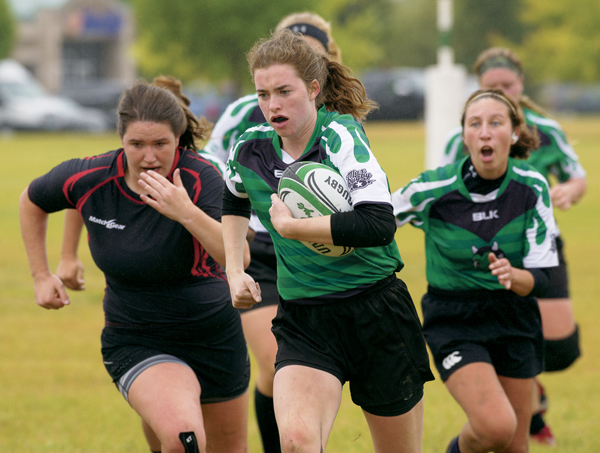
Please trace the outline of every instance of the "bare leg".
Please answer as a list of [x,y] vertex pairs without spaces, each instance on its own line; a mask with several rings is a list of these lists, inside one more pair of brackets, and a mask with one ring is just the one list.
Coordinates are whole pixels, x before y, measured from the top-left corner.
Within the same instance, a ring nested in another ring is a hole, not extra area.
[[389,417],[377,416],[363,411],[367,420],[374,444],[374,451],[377,453],[420,453],[422,449],[423,419],[424,409],[424,398],[408,412],[399,416]]
[[327,372],[299,365],[291,365],[283,368],[276,373],[274,381],[274,400],[276,417],[280,432],[282,452],[324,452],[341,400],[342,386],[339,380]]
[[[462,453],[476,453],[494,451],[504,451],[510,445],[517,430],[517,416],[491,364],[481,362],[466,365],[458,369],[447,379],[445,383],[449,391],[466,413],[469,421],[464,425],[459,438],[459,447]],[[526,402],[529,409],[531,398],[529,393]],[[532,383],[529,379],[529,389],[532,390]]]

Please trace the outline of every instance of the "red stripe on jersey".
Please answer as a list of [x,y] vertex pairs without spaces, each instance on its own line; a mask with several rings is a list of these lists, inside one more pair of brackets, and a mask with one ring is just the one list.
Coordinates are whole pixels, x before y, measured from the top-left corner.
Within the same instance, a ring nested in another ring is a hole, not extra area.
[[182,168],[181,170],[185,171],[192,176],[195,180],[194,184],[192,188],[193,192],[192,203],[196,204],[199,198],[200,193],[202,188],[202,184],[200,178],[199,173],[194,171],[187,168]]
[[191,157],[202,162],[206,163],[210,165],[221,175],[221,171],[215,166],[213,162],[210,161],[198,154],[193,154],[195,155],[189,156]]
[[77,173],[68,178],[63,185],[63,193],[66,199],[74,206],[77,205],[70,199],[69,194],[76,182],[85,176],[92,173],[96,171],[103,170],[111,167],[106,166],[104,167],[100,167],[91,169]]

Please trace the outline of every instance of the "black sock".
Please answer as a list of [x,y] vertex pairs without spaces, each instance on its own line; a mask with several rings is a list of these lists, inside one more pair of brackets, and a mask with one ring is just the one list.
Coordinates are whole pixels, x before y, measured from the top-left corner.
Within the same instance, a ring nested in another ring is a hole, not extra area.
[[255,406],[256,416],[262,441],[263,447],[265,453],[281,453],[279,434],[274,412],[273,402],[273,398],[264,395],[255,387]]
[[530,434],[535,434],[542,430],[545,426],[546,426],[541,413],[536,413],[538,414],[533,415],[531,421],[530,430]]

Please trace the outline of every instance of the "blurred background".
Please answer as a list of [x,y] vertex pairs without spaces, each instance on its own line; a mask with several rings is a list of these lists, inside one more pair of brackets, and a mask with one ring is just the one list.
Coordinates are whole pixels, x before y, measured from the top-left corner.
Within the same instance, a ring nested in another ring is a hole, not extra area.
[[[116,107],[121,90],[139,77],[149,80],[158,74],[172,75],[182,80],[195,112],[214,122],[229,102],[253,90],[244,55],[256,40],[267,35],[282,16],[297,11],[315,11],[331,21],[335,39],[343,50],[343,62],[353,69],[366,86],[369,96],[380,104],[380,109],[371,114],[370,120],[417,120],[423,118],[425,67],[435,64],[439,38],[436,26],[436,0],[289,0],[282,2],[262,0],[0,0],[0,129],[99,130],[114,128]],[[468,71],[479,53],[490,46],[503,45],[515,50],[525,62],[527,93],[551,112],[600,113],[600,2],[593,0],[566,2],[562,0],[454,0],[454,23],[451,38],[455,61]],[[465,96],[476,87],[475,77],[470,76]]]

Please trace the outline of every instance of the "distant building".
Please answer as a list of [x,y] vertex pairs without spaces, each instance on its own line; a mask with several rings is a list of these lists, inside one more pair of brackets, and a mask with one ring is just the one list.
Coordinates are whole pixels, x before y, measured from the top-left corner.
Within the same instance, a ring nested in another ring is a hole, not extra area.
[[112,86],[116,90],[132,83],[136,77],[136,67],[130,52],[134,37],[134,28],[132,14],[128,5],[116,0],[10,0],[19,20],[18,35],[16,44],[12,57],[27,67],[50,93],[64,93],[80,91],[86,87]]

